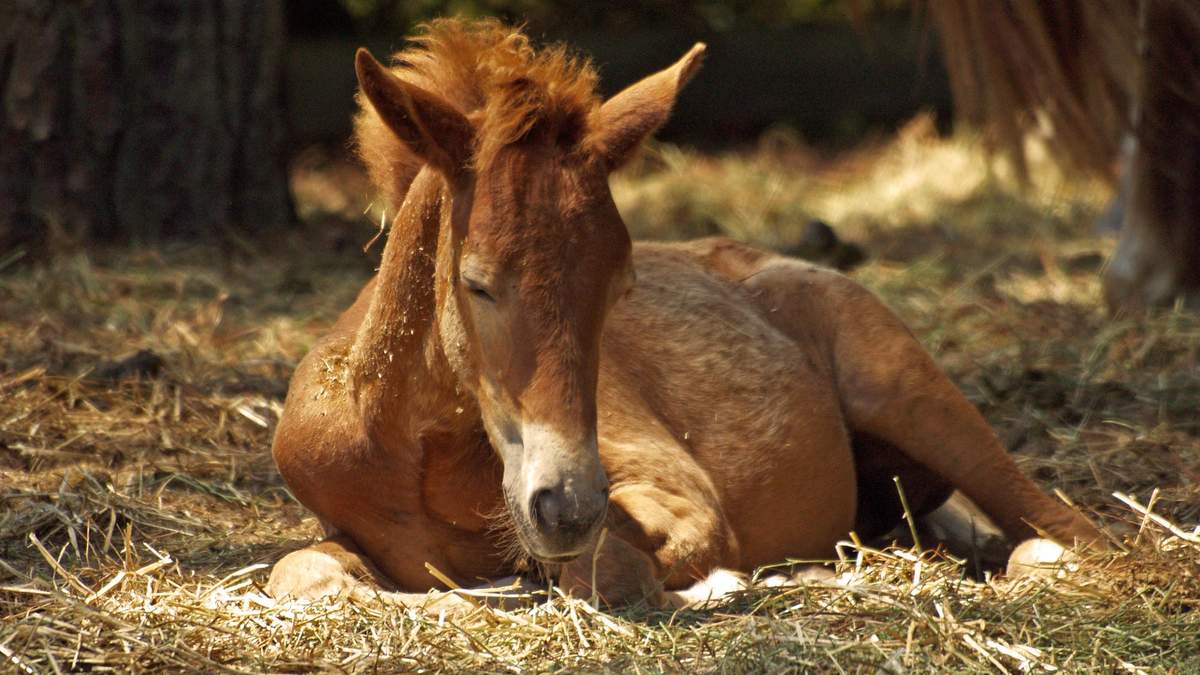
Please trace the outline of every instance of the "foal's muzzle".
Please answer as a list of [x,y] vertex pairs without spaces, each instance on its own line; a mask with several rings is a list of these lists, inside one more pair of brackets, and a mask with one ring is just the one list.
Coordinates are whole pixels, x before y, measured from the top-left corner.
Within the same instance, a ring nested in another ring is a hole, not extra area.
[[565,562],[578,556],[592,543],[607,512],[608,490],[606,480],[603,487],[587,489],[587,494],[573,488],[570,483],[539,489],[533,493],[528,508],[529,518],[537,536],[537,546],[531,547],[531,553],[536,557],[548,562]]
[[607,513],[609,484],[606,472],[601,461],[595,431],[585,426],[582,431],[564,432],[552,425],[526,423],[522,428],[520,455],[505,462],[505,494],[521,543],[531,556],[541,561],[561,563],[579,556],[594,542]]

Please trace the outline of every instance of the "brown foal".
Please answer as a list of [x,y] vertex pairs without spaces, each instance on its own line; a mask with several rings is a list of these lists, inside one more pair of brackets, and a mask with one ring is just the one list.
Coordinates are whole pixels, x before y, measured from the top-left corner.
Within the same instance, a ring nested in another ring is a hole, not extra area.
[[982,417],[942,373],[901,322],[870,292],[838,273],[719,238],[679,244],[633,244],[611,197],[608,178],[666,118],[705,51],[699,43],[674,64],[600,103],[592,67],[557,48],[535,51],[524,36],[495,22],[434,21],[388,69],[360,49],[356,63],[361,92],[356,142],[374,180],[396,212],[377,276],[296,369],[273,448],[278,467],[296,497],[320,517],[328,537],[276,564],[268,589],[277,596],[420,593],[452,584],[470,586],[520,573],[524,554],[550,566],[567,592],[601,596],[607,603],[662,602],[719,568],[744,571],[789,558],[827,558],[850,530],[865,536],[884,534],[903,516],[891,477],[899,476],[915,513],[930,513],[958,488],[1015,541],[1041,533],[1065,544],[1103,542],[1090,522],[1044,494],[1019,471]]

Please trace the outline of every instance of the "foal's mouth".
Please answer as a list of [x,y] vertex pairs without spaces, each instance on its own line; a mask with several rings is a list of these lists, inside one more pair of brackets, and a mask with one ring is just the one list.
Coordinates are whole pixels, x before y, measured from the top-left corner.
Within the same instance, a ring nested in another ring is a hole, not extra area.
[[507,510],[505,522],[513,539],[524,555],[539,563],[549,565],[559,565],[569,563],[577,559],[586,552],[596,539],[607,514],[601,516],[586,535],[580,538],[578,549],[567,553],[551,553],[539,552],[536,544],[541,538],[525,516],[514,508],[506,492],[505,499]]
[[532,554],[530,555],[536,560],[544,564],[565,564],[573,561],[580,557],[581,553],[577,553],[573,554],[570,554],[554,556],[536,556]]

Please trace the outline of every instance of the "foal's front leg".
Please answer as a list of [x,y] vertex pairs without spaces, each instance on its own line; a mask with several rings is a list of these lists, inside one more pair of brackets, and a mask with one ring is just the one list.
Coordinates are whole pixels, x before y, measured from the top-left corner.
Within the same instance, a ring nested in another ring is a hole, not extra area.
[[641,476],[645,481],[615,484],[611,492],[609,530],[586,552],[574,561],[563,566],[558,581],[561,588],[573,596],[584,598],[594,597],[610,606],[645,603],[652,607],[681,606],[699,598],[687,593],[688,589],[704,582],[716,569],[737,564],[737,546],[735,538],[711,495],[680,490],[685,481],[677,480],[670,486],[656,486],[653,482],[657,477]]
[[348,536],[338,533],[310,546],[290,553],[276,563],[271,572],[266,589],[267,593],[278,600],[291,600],[314,601],[324,599],[350,599],[363,602],[376,600],[408,606],[418,606],[433,609],[467,609],[471,605],[455,595],[443,593],[400,593]]
[[542,589],[518,577],[500,579],[486,585],[457,591],[432,591],[424,593],[402,592],[374,565],[351,539],[342,533],[328,537],[313,545],[288,554],[273,567],[266,589],[267,593],[278,600],[316,601],[323,599],[349,599],[359,602],[379,602],[407,607],[418,607],[429,613],[463,614],[481,605],[506,608],[524,603],[522,596]]
[[595,598],[601,603],[610,607],[634,605],[644,603],[651,607],[660,607],[664,605],[663,585],[657,577],[654,562],[648,554],[640,550],[619,536],[605,533],[591,548],[573,562],[563,565],[558,576],[558,586],[569,595],[583,599]]

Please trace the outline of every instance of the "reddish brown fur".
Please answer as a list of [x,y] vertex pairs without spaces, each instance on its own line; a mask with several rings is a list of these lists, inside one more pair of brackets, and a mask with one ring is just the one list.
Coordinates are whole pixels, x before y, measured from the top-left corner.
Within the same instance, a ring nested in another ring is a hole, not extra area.
[[[505,511],[523,548],[542,559],[575,557],[561,567],[559,582],[572,593],[598,593],[609,602],[661,601],[660,589],[682,588],[719,567],[747,570],[788,557],[825,557],[850,529],[882,531],[899,519],[892,493],[863,492],[901,474],[919,512],[931,511],[957,486],[989,513],[1010,536],[1024,540],[1040,528],[1061,541],[1100,539],[1090,523],[1043,494],[1018,471],[982,418],[941,373],[900,322],[873,295],[839,274],[723,239],[632,246],[608,190],[607,177],[668,114],[678,91],[697,68],[702,46],[600,106],[590,93],[595,75],[558,51],[535,54],[522,37],[492,23],[437,22],[391,75],[363,51],[356,62],[364,94],[357,138],[375,181],[399,206],[377,276],[296,370],[273,447],[277,463],[295,496],[320,516],[330,538],[287,557],[274,568],[269,589],[278,596],[360,592],[370,582],[409,593],[442,586],[429,565],[463,585],[519,572],[488,515]],[[610,528],[601,550],[594,550],[599,525]]]
[[[536,131],[582,135],[589,119],[598,109],[601,102],[596,93],[597,74],[588,61],[571,55],[565,47],[558,46],[535,52],[526,36],[493,20],[470,22],[441,19],[422,26],[424,32],[410,39],[415,45],[394,55],[392,73],[403,80],[439,96],[472,121],[478,131],[473,159],[476,169],[487,166],[502,147],[509,145]],[[409,146],[401,142],[380,119],[376,109],[359,93],[360,111],[355,120],[355,143],[372,179],[392,208],[400,207],[409,185],[426,161]]]

